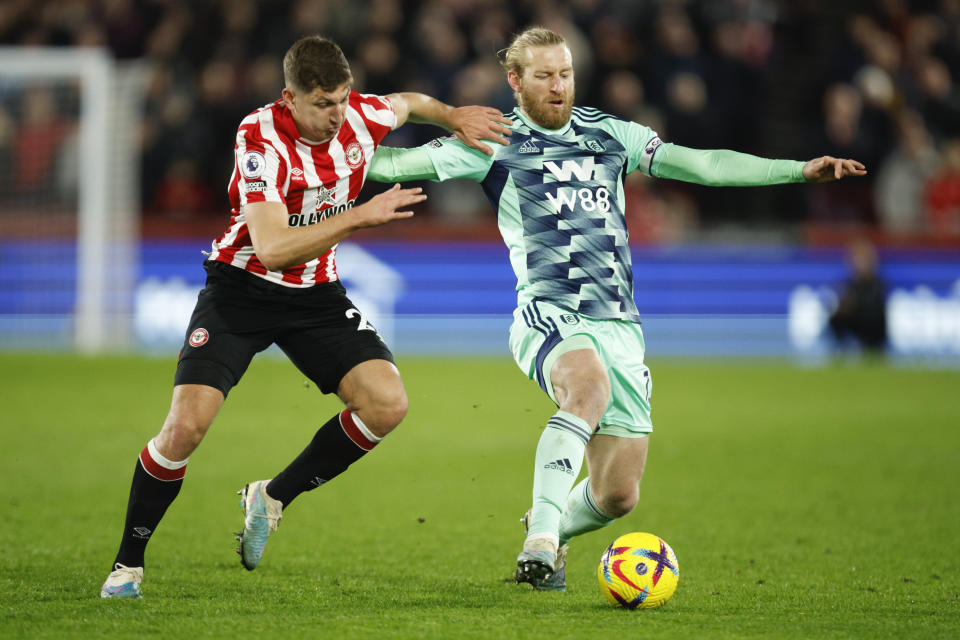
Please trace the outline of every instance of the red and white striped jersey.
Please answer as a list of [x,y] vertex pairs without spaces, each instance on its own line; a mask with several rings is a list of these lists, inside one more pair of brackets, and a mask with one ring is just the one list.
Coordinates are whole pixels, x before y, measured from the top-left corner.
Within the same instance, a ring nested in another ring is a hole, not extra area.
[[300,137],[291,113],[282,100],[266,105],[247,116],[241,123],[236,136],[235,163],[228,189],[232,210],[227,231],[213,242],[209,258],[238,267],[266,280],[290,287],[303,288],[339,279],[335,262],[336,246],[314,260],[280,271],[268,271],[255,254],[244,214],[244,206],[249,203],[269,201],[282,203],[287,207],[289,227],[299,227],[313,224],[352,207],[362,188],[372,156],[382,140],[396,126],[397,118],[387,98],[351,91],[345,120],[336,137],[326,142],[313,144]]

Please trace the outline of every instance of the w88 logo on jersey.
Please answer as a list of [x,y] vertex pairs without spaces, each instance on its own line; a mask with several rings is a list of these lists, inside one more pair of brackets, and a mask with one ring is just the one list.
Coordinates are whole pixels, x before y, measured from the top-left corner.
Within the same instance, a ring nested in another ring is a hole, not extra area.
[[568,184],[574,181],[582,184],[586,183],[590,186],[558,186],[554,195],[548,192],[545,194],[555,213],[560,214],[564,208],[574,211],[578,210],[586,212],[606,212],[610,210],[610,191],[597,180],[597,166],[593,157],[563,159],[559,165],[553,161],[547,161],[543,163],[545,183]]
[[572,211],[579,209],[586,212],[600,211],[605,213],[610,210],[610,192],[605,186],[596,187],[559,187],[554,195],[546,192],[546,197],[552,206],[555,213],[559,214],[565,207]]

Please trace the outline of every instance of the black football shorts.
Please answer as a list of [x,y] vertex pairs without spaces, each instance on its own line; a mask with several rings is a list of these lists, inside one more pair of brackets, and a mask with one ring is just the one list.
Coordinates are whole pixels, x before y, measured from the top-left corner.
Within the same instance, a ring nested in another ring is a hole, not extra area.
[[238,268],[208,260],[204,265],[207,272],[206,284],[199,294],[179,357],[175,384],[204,384],[221,390],[225,396],[240,380],[255,354],[276,343],[297,367],[325,393],[335,392],[343,376],[356,365],[367,360],[382,359],[394,362],[392,353],[376,331],[353,305],[340,282],[323,283],[307,289],[294,289],[263,280]]

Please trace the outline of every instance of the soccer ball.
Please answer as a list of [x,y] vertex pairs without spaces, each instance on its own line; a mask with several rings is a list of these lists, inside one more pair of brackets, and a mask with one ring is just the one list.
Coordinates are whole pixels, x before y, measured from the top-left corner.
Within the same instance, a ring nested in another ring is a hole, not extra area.
[[651,533],[632,532],[618,537],[603,553],[598,568],[598,579],[601,591],[613,605],[629,609],[642,608],[656,608],[667,602],[676,590],[679,577],[679,567],[675,553],[665,541]]

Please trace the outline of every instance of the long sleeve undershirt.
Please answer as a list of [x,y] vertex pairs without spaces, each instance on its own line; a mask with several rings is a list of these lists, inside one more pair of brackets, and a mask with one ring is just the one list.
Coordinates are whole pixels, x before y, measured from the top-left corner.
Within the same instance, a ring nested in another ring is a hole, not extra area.
[[[696,149],[665,143],[654,160],[652,173],[657,177],[672,179],[712,186],[760,186],[804,181],[802,173],[803,161],[769,159],[724,149],[706,150]],[[417,180],[439,180],[437,172],[426,150],[420,147],[403,149],[381,146],[375,155],[368,175],[369,179],[381,182]]]
[[379,146],[371,162],[367,177],[370,180],[381,182],[388,182],[422,180],[432,180],[437,181],[439,178],[433,163],[426,150],[420,147],[410,148],[397,148],[385,146]]
[[724,149],[704,150],[691,148],[667,143],[661,151],[663,158],[654,158],[654,172],[657,177],[673,179],[710,186],[760,186],[804,181],[802,170],[804,163],[800,161],[769,159]]

